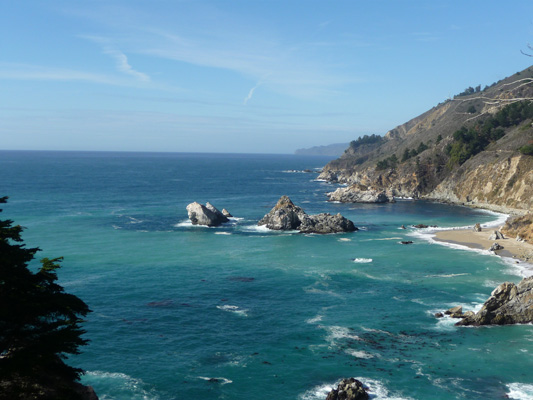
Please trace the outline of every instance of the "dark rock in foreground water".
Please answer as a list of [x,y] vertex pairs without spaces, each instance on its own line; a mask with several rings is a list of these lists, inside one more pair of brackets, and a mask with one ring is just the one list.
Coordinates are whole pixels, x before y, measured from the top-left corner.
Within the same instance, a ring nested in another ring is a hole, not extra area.
[[474,325],[472,326],[488,325],[523,324],[533,322],[533,277],[524,278],[518,285],[507,282],[500,285],[491,293],[491,297],[487,300],[479,312],[473,315],[465,315],[465,317],[455,325]]
[[345,232],[351,232],[357,230],[352,221],[345,218],[340,214],[332,215],[325,213],[310,216],[301,208],[293,204],[288,196],[282,196],[277,203],[268,214],[263,217],[258,223],[259,227],[265,225],[267,228],[275,230],[298,230],[303,233],[317,233],[321,234]]
[[368,400],[369,396],[364,388],[362,383],[354,378],[348,378],[341,381],[336,389],[332,389],[325,400]]

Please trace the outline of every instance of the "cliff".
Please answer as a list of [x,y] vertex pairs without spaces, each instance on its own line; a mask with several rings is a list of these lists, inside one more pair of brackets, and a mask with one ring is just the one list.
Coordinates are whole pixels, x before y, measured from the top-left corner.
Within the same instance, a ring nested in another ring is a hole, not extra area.
[[391,130],[378,139],[353,141],[343,155],[325,166],[319,178],[350,185],[347,191],[359,191],[361,187],[378,192],[384,192],[390,197],[409,197],[464,204],[514,214],[521,214],[533,208],[533,100],[533,68],[529,68],[481,90],[469,88],[463,93],[436,106],[419,116]]

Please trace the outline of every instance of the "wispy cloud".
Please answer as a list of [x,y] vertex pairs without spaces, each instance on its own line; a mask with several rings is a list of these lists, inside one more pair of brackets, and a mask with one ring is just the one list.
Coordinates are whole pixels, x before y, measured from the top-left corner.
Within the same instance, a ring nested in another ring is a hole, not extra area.
[[103,37],[86,35],[80,35],[81,38],[89,40],[98,44],[102,46],[103,53],[112,57],[115,61],[117,70],[122,73],[126,74],[133,77],[138,80],[144,82],[148,82],[152,80],[149,75],[145,73],[135,70],[130,64],[126,55],[115,46],[107,39]]
[[127,56],[119,50],[108,47],[104,48],[104,53],[110,55],[115,59],[117,68],[119,71],[134,77],[139,80],[144,82],[148,82],[152,79],[146,74],[133,69],[131,65],[129,64]]
[[270,74],[260,79],[255,86],[251,88],[248,94],[244,100],[243,103],[245,105],[250,101],[256,89],[263,84]]
[[105,75],[88,72],[69,69],[49,67],[45,66],[25,64],[15,63],[0,63],[0,79],[31,80],[68,81],[84,81],[105,84],[117,84],[116,80]]

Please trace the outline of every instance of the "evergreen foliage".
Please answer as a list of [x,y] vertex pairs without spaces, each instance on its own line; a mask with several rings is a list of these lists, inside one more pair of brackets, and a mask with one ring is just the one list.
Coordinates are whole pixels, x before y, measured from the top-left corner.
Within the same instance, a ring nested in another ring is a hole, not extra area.
[[519,148],[519,150],[522,154],[527,155],[533,155],[533,144],[528,144],[530,145],[526,145]]
[[396,168],[398,164],[398,159],[397,157],[394,153],[393,155],[385,159],[378,162],[377,161],[376,168],[377,170],[392,169]]
[[355,150],[362,145],[369,144],[379,143],[385,139],[381,136],[376,134],[371,134],[373,135],[365,135],[357,139],[350,142],[350,148],[352,148],[352,150]]
[[[78,347],[88,343],[81,336],[85,331],[79,326],[83,319],[90,311],[87,305],[75,295],[69,294],[57,283],[57,270],[60,266],[61,258],[50,259],[46,258],[42,259],[40,269],[34,273],[27,266],[33,259],[40,248],[26,248],[21,237],[23,228],[9,220],[0,220],[0,385],[9,387],[12,392],[22,394],[31,389],[31,385],[27,385],[27,381],[50,384],[42,381],[58,377],[73,382],[78,380],[83,371],[65,364],[66,354],[79,354]],[[0,197],[0,204],[7,202],[7,197]]]
[[491,143],[496,141],[505,135],[505,131],[501,128],[506,128],[517,125],[525,120],[533,117],[533,103],[529,101],[524,101],[511,104],[498,111],[494,116],[483,121],[479,121],[475,126],[468,128],[464,126],[453,134],[454,141],[446,147],[446,151],[450,158],[448,165],[450,167],[457,164],[461,165],[470,158],[484,150]]
[[412,149],[412,150],[408,148],[405,149],[401,159],[400,162],[402,163],[406,161],[411,158],[416,156],[429,148],[430,147],[423,142],[421,142],[417,148],[418,149]]

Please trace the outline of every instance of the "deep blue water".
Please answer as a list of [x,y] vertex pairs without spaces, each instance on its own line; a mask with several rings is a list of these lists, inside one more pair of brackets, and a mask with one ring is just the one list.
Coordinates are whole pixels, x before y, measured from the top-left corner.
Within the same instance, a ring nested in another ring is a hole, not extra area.
[[[533,399],[533,326],[457,328],[450,319],[434,319],[433,314],[459,304],[470,310],[480,306],[499,282],[521,280],[522,270],[494,256],[438,245],[409,229],[400,231],[399,226],[421,223],[449,227],[488,223],[502,216],[478,210],[419,201],[404,201],[383,205],[341,204],[327,203],[325,194],[337,186],[315,181],[317,174],[288,172],[322,167],[328,160],[317,156],[47,152],[0,152],[0,195],[11,196],[1,216],[26,227],[24,238],[28,246],[41,247],[40,257],[65,257],[59,280],[66,290],[80,296],[92,309],[85,326],[90,344],[69,362],[88,371],[82,382],[93,385],[101,399],[325,399],[328,388],[344,377],[354,376],[366,383],[374,399]],[[354,233],[322,236],[268,231],[255,226],[284,193],[310,214],[322,212],[341,213],[362,229]],[[187,221],[186,205],[193,201],[210,202],[220,209],[227,208],[237,219],[219,228],[192,227]],[[414,240],[410,247],[399,244],[400,240]]]

